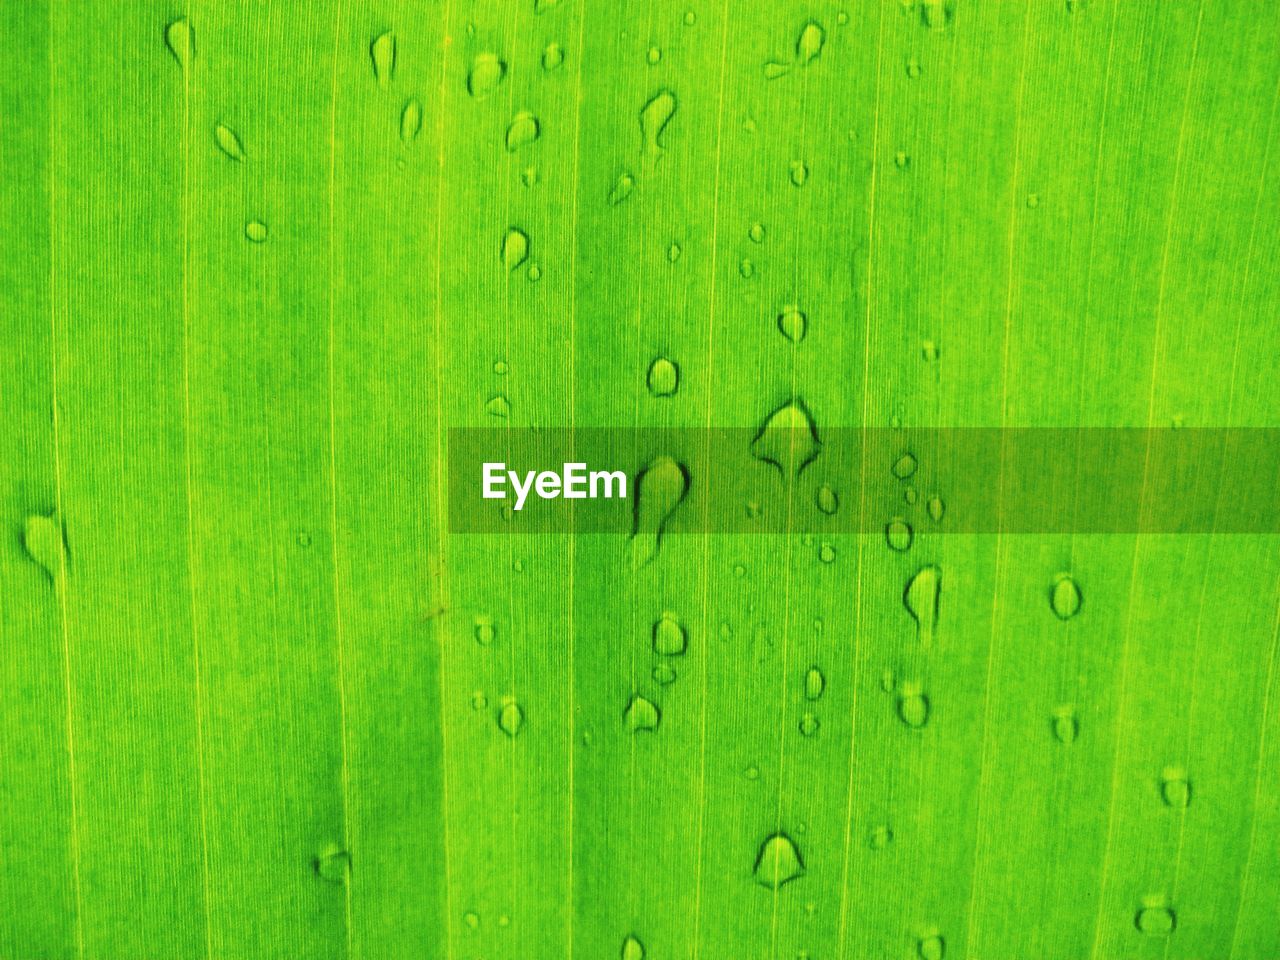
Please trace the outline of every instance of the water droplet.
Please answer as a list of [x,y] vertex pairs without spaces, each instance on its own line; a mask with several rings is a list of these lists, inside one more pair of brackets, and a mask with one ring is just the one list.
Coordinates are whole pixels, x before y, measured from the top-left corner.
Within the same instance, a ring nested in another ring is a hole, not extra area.
[[30,558],[42,567],[54,582],[58,583],[65,564],[65,540],[63,527],[55,514],[30,516],[25,520],[22,538],[24,547]]
[[468,911],[463,918],[465,924],[471,929],[477,929],[480,923],[480,918],[478,914],[472,911]]
[[789,175],[791,183],[797,187],[801,187],[806,183],[809,176],[809,169],[806,163],[800,160],[793,160],[789,166]]
[[634,529],[632,541],[632,561],[634,569],[651,561],[657,555],[663,530],[670,518],[686,495],[689,483],[688,473],[683,466],[669,456],[659,456],[653,460],[637,478],[637,490],[634,508]]
[[758,767],[751,765],[746,768],[743,772],[745,778],[751,781],[755,781],[759,779],[760,775],[760,771]]
[[739,273],[743,279],[750,279],[754,274],[755,270],[753,262],[749,259],[743,259],[739,265]]
[[471,703],[474,710],[479,711],[484,710],[488,705],[488,699],[483,692],[478,691],[472,695]]
[[823,484],[817,491],[815,497],[816,505],[821,512],[828,515],[833,515],[839,510],[839,501],[838,496],[834,490],[827,484]]
[[1057,708],[1054,712],[1052,722],[1052,727],[1055,738],[1063,744],[1071,744],[1076,740],[1079,730],[1078,720],[1073,706],[1065,705]]
[[661,717],[659,708],[651,701],[640,695],[634,695],[628,704],[624,712],[623,718],[626,729],[633,733],[648,731],[652,732],[658,729]]
[[245,227],[245,235],[247,239],[254,243],[260,244],[265,242],[268,237],[268,228],[261,220],[252,220],[247,223]]
[[939,612],[941,587],[941,572],[939,566],[929,565],[921,568],[909,581],[904,592],[904,604],[910,615],[916,620],[918,637],[921,646],[927,649],[932,642]]
[[880,850],[885,848],[892,842],[893,836],[892,832],[887,825],[878,825],[872,829],[868,837],[868,844],[873,849]]
[[542,272],[541,267],[535,263],[529,265],[527,272],[528,279],[532,282],[538,282],[542,276]]
[[1061,620],[1069,620],[1078,613],[1082,603],[1082,596],[1078,586],[1073,578],[1067,574],[1062,574],[1055,582],[1050,593],[1050,601],[1053,612]]
[[379,88],[386,90],[390,88],[393,78],[396,64],[397,46],[395,34],[391,32],[387,32],[373,40],[370,47],[370,53],[374,75]]
[[804,686],[806,699],[813,701],[820,699],[825,690],[826,682],[824,674],[817,666],[811,666],[806,674]]
[[652,634],[652,645],[655,652],[665,656],[676,656],[685,654],[688,644],[687,631],[672,612],[664,612],[660,618],[654,623]]
[[920,62],[916,58],[907,59],[906,66],[906,72],[908,77],[912,79],[918,78],[921,74],[922,70]]
[[660,153],[663,148],[662,137],[666,128],[677,108],[676,98],[671,91],[664,89],[654,95],[643,108],[640,115],[640,124],[644,148],[651,156]]
[[662,51],[657,47],[655,46],[648,49],[646,58],[649,65],[656,65],[662,60]]
[[913,537],[912,527],[904,520],[900,518],[895,518],[888,523],[885,530],[886,542],[891,549],[898,552],[904,552],[911,548]]
[[667,253],[668,262],[675,263],[681,258],[682,250],[678,243],[672,242],[668,248]]
[[778,468],[784,478],[796,476],[819,455],[821,446],[812,417],[802,401],[795,399],[781,406],[769,415],[751,445],[751,452],[753,456]]
[[770,60],[763,65],[763,75],[768,80],[772,80],[781,78],[791,71],[791,64]]
[[617,206],[629,197],[635,189],[636,183],[635,177],[630,172],[623,172],[616,180],[608,196],[609,205]]
[[895,153],[894,162],[896,167],[901,170],[905,170],[910,165],[911,159],[909,155],[904,151],[899,150]]
[[218,146],[226,156],[242,163],[246,158],[241,141],[236,133],[224,124],[219,123],[215,128],[215,139]]
[[[525,568],[524,562],[520,559],[515,559],[512,564],[512,570],[516,573],[523,573]],[[506,519],[510,519],[509,514]]]
[[506,362],[499,360],[494,363],[492,368],[495,375],[504,376],[508,373],[508,366]]
[[403,105],[400,124],[400,137],[403,142],[410,143],[416,139],[421,129],[423,116],[423,109],[419,99],[411,98]]
[[943,960],[945,953],[945,941],[940,934],[930,931],[921,936],[917,943],[917,953],[920,960]]
[[647,385],[650,393],[655,396],[662,397],[674,395],[677,391],[679,382],[679,370],[676,364],[664,357],[659,357],[652,362],[647,375]]
[[824,28],[818,23],[810,20],[803,28],[796,43],[796,59],[798,64],[802,66],[808,64],[819,56],[822,52],[826,36]]
[[522,230],[513,227],[508,229],[504,237],[502,248],[502,258],[505,268],[510,272],[524,263],[529,254],[529,238]]
[[690,10],[684,14],[683,21],[686,26],[691,26],[696,24],[697,20],[697,16],[695,12]]
[[544,70],[548,71],[552,71],[558,68],[563,64],[565,57],[563,47],[559,44],[554,42],[547,45],[543,53],[541,62]]
[[179,18],[168,24],[165,30],[165,42],[177,62],[184,71],[188,68],[195,53],[195,43],[194,32],[186,18]]
[[476,641],[482,645],[488,645],[492,643],[496,635],[496,630],[492,618],[486,617],[476,617],[474,625],[474,633]]
[[1037,193],[1032,192],[1027,195],[1026,202],[1027,207],[1033,209],[1038,207],[1040,200]]
[[945,514],[945,503],[940,497],[934,496],[928,502],[927,507],[927,511],[931,519],[935,522],[941,522]]
[[1191,786],[1188,780],[1186,770],[1180,767],[1165,767],[1162,773],[1160,788],[1162,799],[1167,806],[1174,808],[1186,808],[1191,801]]
[[903,500],[909,505],[915,505],[918,499],[918,494],[915,488],[908,486],[903,493]]
[[491,416],[504,419],[509,417],[510,411],[510,404],[505,396],[498,394],[490,398],[486,403],[484,408],[486,413]]
[[929,701],[917,684],[905,684],[900,694],[897,707],[899,716],[902,722],[913,729],[920,729],[927,724],[930,712],[930,706]]
[[881,690],[887,693],[892,691],[896,684],[896,678],[893,670],[889,668],[885,668],[882,672],[880,680],[880,686]]
[[504,79],[507,71],[507,64],[494,53],[481,53],[473,60],[467,79],[467,89],[471,96],[477,99],[482,99],[494,91]]
[[764,840],[757,855],[754,871],[754,878],[757,883],[776,891],[785,884],[804,875],[804,867],[799,851],[789,837],[779,831]]
[[923,357],[926,362],[936,362],[939,357],[939,350],[935,340],[927,339],[922,342],[921,352]]
[[804,339],[807,332],[807,315],[794,306],[788,306],[777,316],[777,325],[780,332],[791,342],[798,343]]
[[515,701],[508,701],[503,705],[498,714],[498,725],[501,730],[510,737],[515,738],[520,732],[524,722],[524,711]]
[[751,225],[748,231],[748,238],[754,243],[761,244],[765,238],[766,232],[764,225],[758,222]]
[[655,681],[662,685],[668,685],[677,679],[677,674],[675,670],[669,663],[664,662],[657,665],[653,668],[652,675]]
[[836,558],[836,552],[833,547],[828,544],[822,544],[819,551],[819,558],[822,563],[827,564],[833,563]]
[[522,111],[517,113],[508,128],[506,134],[506,148],[508,152],[513,152],[520,148],[537,140],[540,135],[540,124],[537,118],[531,113],[527,111]]
[[628,935],[623,942],[621,950],[621,960],[644,960],[645,956],[645,951],[643,946],[639,939],[634,935]]
[[296,541],[299,546],[305,548],[310,546],[312,542],[312,538],[309,532],[305,531],[300,531],[296,537]]
[[739,579],[741,579],[745,577],[747,571],[745,566],[741,564],[736,564],[733,569],[734,576]]
[[814,736],[818,731],[821,723],[813,713],[806,712],[802,717],[799,724],[799,729],[802,735],[808,737]]
[[938,30],[945,29],[951,21],[952,15],[952,10],[950,6],[950,0],[921,0],[921,13],[922,21],[930,30]]
[[1172,934],[1176,928],[1176,916],[1173,910],[1157,898],[1150,898],[1136,914],[1134,922],[1136,929],[1145,935],[1155,937],[1163,937]]
[[538,171],[536,167],[531,165],[522,171],[521,178],[522,184],[527,188],[532,187],[538,183]]
[[348,852],[335,845],[330,845],[318,854],[314,861],[314,865],[317,875],[329,883],[342,884],[346,882],[350,874],[351,858]]
[[892,472],[895,477],[901,480],[909,478],[915,473],[918,465],[915,456],[909,452],[902,455],[892,466]]

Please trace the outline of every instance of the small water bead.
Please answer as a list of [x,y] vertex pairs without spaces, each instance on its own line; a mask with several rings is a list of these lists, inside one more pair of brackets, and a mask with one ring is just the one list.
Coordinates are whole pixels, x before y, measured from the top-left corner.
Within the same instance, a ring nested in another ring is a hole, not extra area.
[[829,515],[833,515],[839,510],[839,498],[835,491],[827,484],[824,484],[818,488],[815,497],[815,501],[818,508],[822,513]]
[[542,269],[538,264],[534,263],[529,266],[527,272],[527,278],[532,282],[538,282],[542,276]]
[[913,541],[913,532],[911,526],[904,520],[896,517],[887,524],[885,530],[886,541],[891,550],[898,552],[904,552],[910,549]]
[[793,343],[799,343],[805,338],[807,331],[807,315],[795,306],[786,306],[777,318],[777,327],[784,337]]
[[1176,928],[1176,913],[1159,898],[1149,898],[1137,912],[1134,921],[1136,929],[1143,934],[1152,937],[1164,937],[1173,933]]
[[677,674],[674,668],[668,663],[664,662],[657,665],[653,668],[652,673],[653,679],[661,685],[668,685],[674,682],[677,678]]
[[481,53],[474,58],[467,79],[467,90],[474,99],[483,99],[493,92],[502,82],[507,72],[507,64],[494,53]]
[[749,279],[754,275],[755,271],[754,263],[749,259],[743,259],[739,265],[739,270],[740,276],[744,279]]
[[504,376],[508,373],[508,366],[506,362],[499,360],[494,363],[492,368],[495,375]]
[[747,571],[745,565],[739,564],[734,566],[733,571],[735,578],[741,579],[745,577]]
[[680,258],[682,254],[682,249],[678,243],[672,242],[669,246],[667,252],[667,258],[670,263],[676,263]]
[[880,686],[881,690],[887,693],[892,692],[896,685],[896,676],[894,671],[890,668],[883,668],[880,679]]
[[799,730],[802,735],[807,737],[811,737],[817,734],[821,723],[813,713],[805,713],[799,723]]
[[620,956],[622,960],[644,960],[645,956],[645,950],[640,940],[634,935],[628,935],[623,942]]
[[474,693],[471,700],[471,704],[474,710],[481,711],[487,708],[488,704],[488,698],[484,693],[479,691]]
[[662,60],[662,52],[658,47],[654,46],[649,48],[646,57],[647,63],[650,65],[656,65]]
[[638,694],[632,697],[624,711],[623,718],[625,728],[633,733],[644,732],[655,732],[658,728],[662,717],[658,706],[646,698]]
[[758,780],[760,776],[760,771],[758,767],[752,765],[745,768],[743,772],[743,775],[747,780],[754,781]]
[[683,21],[686,26],[692,26],[696,24],[697,20],[697,16],[695,12],[690,10],[684,14]]
[[539,179],[538,171],[536,166],[530,165],[523,170],[521,174],[521,182],[526,188],[530,188],[536,185]]
[[541,61],[543,69],[549,72],[557,69],[564,63],[565,55],[562,45],[553,42],[547,45],[543,52]]
[[931,519],[935,522],[941,522],[945,514],[945,503],[940,497],[934,496],[927,502],[927,511]]
[[1056,580],[1050,592],[1050,605],[1055,615],[1061,620],[1065,621],[1070,619],[1078,613],[1082,603],[1082,596],[1076,581],[1068,574],[1062,574]]
[[921,74],[922,70],[919,60],[912,58],[906,62],[905,68],[907,76],[912,79],[918,78]]
[[463,919],[465,924],[473,930],[478,928],[480,923],[480,918],[477,913],[470,911],[465,913]]
[[54,583],[58,584],[65,566],[66,545],[63,527],[56,514],[46,515],[34,515],[27,518],[24,523],[22,535],[23,546],[29,557],[43,569]]
[[920,960],[944,960],[945,952],[945,941],[941,935],[933,931],[929,931],[920,937],[917,944],[917,954]]
[[652,632],[652,645],[655,652],[663,656],[680,656],[686,652],[688,644],[688,638],[686,629],[679,621],[674,613],[664,612],[660,618],[654,624]]
[[892,832],[887,825],[878,825],[871,830],[868,836],[868,843],[871,848],[877,850],[885,849],[892,842],[893,836]]
[[904,151],[900,150],[895,153],[894,160],[895,166],[899,169],[904,170],[910,165],[911,159],[909,155]]
[[313,542],[311,534],[305,530],[299,532],[296,538],[296,542],[300,547],[305,548],[309,547]]
[[679,379],[679,368],[674,362],[664,357],[658,357],[652,363],[648,371],[646,381],[649,392],[656,397],[665,397],[674,395],[678,391]]
[[946,28],[950,23],[953,13],[950,5],[953,0],[921,0],[921,18],[925,26],[932,30],[941,30]]
[[241,141],[236,133],[224,124],[218,124],[215,128],[215,140],[218,146],[227,157],[238,162],[244,162],[246,158]]
[[474,626],[474,633],[476,641],[482,645],[488,645],[492,643],[496,635],[496,630],[492,618],[486,617],[477,617]]
[[[523,573],[525,569],[525,565],[522,559],[515,559],[512,564],[512,571],[518,574]],[[506,519],[510,519],[509,514]]]
[[402,109],[400,127],[400,137],[403,142],[410,143],[416,139],[421,129],[423,117],[423,110],[420,100],[411,97],[404,105]]
[[918,497],[918,493],[914,487],[908,486],[903,492],[903,496],[904,502],[910,505],[916,504]]
[[912,453],[908,452],[902,455],[892,466],[892,473],[897,479],[902,480],[908,479],[915,474],[918,464],[915,457]]
[[935,341],[927,339],[922,342],[921,352],[923,357],[926,362],[936,362],[939,357],[939,350]]
[[316,857],[313,864],[318,876],[329,883],[340,884],[346,883],[350,874],[351,860],[350,853],[335,845],[330,845]]
[[508,127],[505,138],[505,144],[508,152],[514,152],[524,146],[535,142],[540,136],[541,129],[539,120],[530,111],[520,111],[515,116]]
[[797,187],[801,187],[807,182],[809,175],[809,169],[807,164],[800,160],[793,160],[789,166],[789,177],[792,184]]
[[836,558],[836,552],[834,548],[828,544],[822,544],[819,551],[819,558],[822,563],[826,564],[830,564],[834,562]]
[[508,418],[510,414],[510,406],[509,402],[505,396],[498,394],[490,398],[486,403],[484,409],[487,414],[494,417],[504,419]]
[[195,43],[194,32],[186,18],[179,18],[168,24],[165,30],[165,42],[171,53],[181,68],[185,71],[189,66],[195,54]]
[[370,55],[375,79],[379,88],[385,90],[390,88],[394,75],[396,65],[397,49],[396,36],[391,32],[387,32],[374,39],[370,46]]
[[511,922],[510,916],[504,914],[499,916],[498,921],[498,926],[503,927],[508,927]]
[[1032,192],[1034,193],[1029,193],[1026,199],[1026,203],[1027,207],[1033,209],[1038,207],[1040,202],[1039,194]]
[[1161,778],[1160,789],[1162,799],[1166,805],[1172,808],[1186,808],[1190,804],[1192,796],[1191,788],[1185,768],[1170,766],[1163,769]]
[[523,726],[525,718],[523,709],[514,700],[510,700],[503,705],[498,714],[498,726],[504,733],[513,738],[519,734]]
[[1076,740],[1079,732],[1079,726],[1074,707],[1067,705],[1056,708],[1053,714],[1052,721],[1053,734],[1058,741],[1064,744],[1071,744]]
[[245,235],[248,240],[256,244],[264,244],[268,237],[268,228],[261,220],[252,220],[247,223],[245,227]]
[[623,172],[617,179],[609,192],[608,201],[611,206],[617,206],[628,198],[636,188],[636,179],[630,172]]
[[769,836],[763,841],[757,856],[754,871],[754,877],[757,883],[775,891],[787,883],[804,875],[804,868],[800,853],[794,843],[786,834],[779,832]]
[[748,238],[754,243],[759,244],[764,241],[766,234],[765,226],[758,222],[752,224],[748,231]]
[[902,689],[898,701],[898,716],[904,724],[913,729],[923,728],[927,724],[930,713],[930,704],[928,699],[917,684],[905,684]]
[[826,684],[825,676],[817,666],[811,666],[806,674],[804,684],[805,698],[811,701],[816,701],[821,698],[825,690]]

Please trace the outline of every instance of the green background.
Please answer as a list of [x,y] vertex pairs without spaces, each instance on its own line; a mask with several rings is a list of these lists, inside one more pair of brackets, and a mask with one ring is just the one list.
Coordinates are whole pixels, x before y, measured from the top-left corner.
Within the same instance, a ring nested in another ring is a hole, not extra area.
[[[676,958],[1280,958],[1280,732],[1274,663],[1280,554],[1267,536],[959,536],[928,516],[930,451],[890,498],[845,497],[839,508],[916,526],[910,550],[890,550],[883,536],[667,536],[653,562],[635,569],[625,537],[463,537],[446,532],[445,446],[449,426],[755,426],[797,396],[817,426],[1277,426],[1277,8],[1244,0],[765,3],[742,0],[399,2],[14,0],[0,5],[0,510],[0,957],[9,958]],[[903,603],[904,584],[924,564],[942,570],[941,615],[927,647]],[[758,882],[757,853],[780,830],[798,852],[804,872],[780,886]],[[684,654],[656,653],[652,629],[667,610],[685,627]],[[1075,617],[1055,617],[1049,591],[1069,571],[1084,597]],[[677,106],[661,134],[643,133],[642,108],[665,89]],[[788,510],[813,511],[821,459],[789,489]],[[675,394],[654,396],[645,377],[658,356],[680,368]],[[803,340],[784,338],[776,319],[790,305],[807,314]],[[396,54],[378,82],[370,45],[391,30]],[[518,111],[537,117],[538,138],[506,147]],[[496,86],[467,75],[489,53],[506,65]],[[636,693],[657,708],[639,730],[623,714]],[[903,723],[902,698],[929,699],[924,726]],[[502,254],[511,227],[528,237],[527,259]],[[417,136],[401,136],[409,99],[422,104]],[[820,697],[806,699],[810,666],[826,677]]]

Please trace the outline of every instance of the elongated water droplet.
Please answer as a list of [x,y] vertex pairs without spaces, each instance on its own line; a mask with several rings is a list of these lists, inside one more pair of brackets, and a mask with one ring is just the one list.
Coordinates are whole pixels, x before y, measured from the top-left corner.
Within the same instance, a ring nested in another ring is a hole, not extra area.
[[892,468],[892,473],[897,479],[904,480],[909,478],[915,474],[918,465],[915,456],[909,452],[902,455],[894,464]]
[[674,395],[678,389],[679,377],[678,367],[671,361],[662,356],[653,361],[649,369],[647,377],[647,385],[650,393],[655,396],[662,397]]
[[525,719],[523,709],[514,701],[508,701],[501,708],[498,715],[498,725],[501,730],[510,737],[515,737],[520,733]]
[[935,522],[941,522],[945,514],[945,502],[940,498],[936,496],[930,499],[927,504],[927,511],[931,519]]
[[65,564],[65,542],[63,526],[55,514],[30,516],[25,520],[22,537],[23,545],[30,558],[42,567],[54,583],[58,583]]
[[1167,806],[1175,808],[1184,808],[1188,806],[1192,796],[1191,789],[1186,770],[1180,767],[1171,766],[1163,768],[1161,780],[1161,797]]
[[1136,929],[1145,935],[1153,937],[1164,937],[1173,933],[1176,928],[1176,916],[1173,910],[1158,897],[1145,899],[1143,906],[1136,913],[1134,922]]
[[780,78],[789,73],[792,68],[791,64],[771,60],[764,63],[763,70],[764,77],[768,80],[772,80]]
[[1054,711],[1052,723],[1053,732],[1056,739],[1063,744],[1071,744],[1076,740],[1079,730],[1079,724],[1073,707],[1066,705],[1058,708]]
[[241,142],[237,134],[227,126],[220,123],[215,128],[215,139],[218,146],[226,156],[242,163],[246,158]]
[[825,514],[829,515],[833,515],[839,510],[839,501],[838,496],[834,490],[827,484],[823,484],[817,491],[815,498],[816,504],[819,510]]
[[803,402],[797,399],[781,406],[769,415],[751,445],[751,452],[754,457],[777,467],[784,479],[796,476],[820,454],[821,446],[812,417]]
[[609,205],[617,206],[629,197],[634,190],[636,185],[635,177],[630,172],[623,172],[615,182],[608,196]]
[[623,942],[621,950],[621,960],[644,960],[645,956],[645,950],[640,940],[634,935],[628,935]]
[[563,47],[559,44],[554,42],[547,45],[542,55],[542,65],[543,69],[549,72],[558,68],[563,64],[565,57]]
[[920,960],[943,960],[945,953],[945,942],[942,936],[936,932],[930,930],[920,937],[917,943],[917,954]]
[[1082,603],[1082,596],[1078,586],[1073,578],[1069,575],[1063,574],[1055,582],[1050,593],[1050,601],[1053,612],[1061,620],[1068,620],[1077,614]]
[[400,137],[403,142],[410,143],[416,139],[421,129],[423,117],[423,109],[419,99],[411,98],[403,105],[400,124]]
[[375,79],[379,88],[385,90],[390,88],[394,75],[397,53],[397,44],[395,34],[390,31],[382,34],[373,40],[370,47],[370,55]]
[[675,96],[671,91],[664,89],[654,95],[643,108],[640,115],[640,122],[643,146],[646,152],[652,155],[660,153],[664,147],[662,137],[666,128],[677,108],[677,102]]
[[787,883],[804,875],[804,866],[799,852],[793,841],[785,834],[780,832],[767,837],[763,842],[757,855],[754,872],[756,882],[772,890],[777,890]]
[[808,166],[804,161],[798,160],[793,160],[789,166],[789,177],[792,184],[797,187],[801,187],[806,183],[809,176],[809,170]]
[[902,722],[913,729],[920,729],[927,724],[930,713],[930,706],[928,698],[917,684],[903,684],[898,701],[898,715]]
[[913,532],[911,526],[904,520],[900,518],[895,518],[886,525],[885,535],[888,546],[896,552],[904,552],[911,548],[913,540]]
[[314,861],[314,865],[317,875],[328,882],[336,884],[346,883],[350,873],[351,858],[348,852],[335,845],[330,845],[318,854]]
[[477,99],[481,99],[487,96],[501,84],[507,72],[507,64],[494,53],[481,53],[474,58],[467,79],[467,89],[471,96]]
[[916,620],[919,643],[926,649],[932,644],[940,605],[941,581],[941,570],[936,566],[930,565],[921,568],[909,581],[904,592],[904,603],[908,612]]
[[513,271],[526,261],[529,254],[529,238],[522,230],[513,227],[508,229],[504,237],[502,248],[502,257],[503,263],[508,272]]
[[824,28],[818,23],[810,20],[803,28],[796,43],[796,60],[799,65],[806,65],[818,57],[822,52],[825,42],[826,34]]
[[531,113],[527,111],[520,111],[514,118],[508,128],[506,135],[506,148],[509,152],[513,152],[520,148],[537,140],[540,135],[540,124],[537,118]]
[[260,244],[265,242],[268,237],[268,228],[261,220],[252,220],[247,223],[245,227],[245,235],[247,239],[254,243]]
[[807,332],[807,315],[794,306],[788,306],[778,315],[777,322],[779,331],[789,340],[794,343],[798,343],[804,339]]
[[188,69],[195,54],[195,42],[194,31],[185,17],[174,20],[168,24],[165,30],[165,42],[177,62],[184,71]]
[[683,466],[669,456],[659,456],[653,460],[637,478],[634,512],[634,530],[631,544],[633,569],[637,569],[657,557],[664,528],[686,495],[689,483],[688,473]]
[[654,651],[660,655],[669,656],[683,655],[686,651],[688,642],[686,630],[673,613],[664,612],[654,625],[652,635],[652,643]]
[[633,733],[648,731],[653,732],[658,729],[661,718],[660,710],[655,704],[646,698],[637,694],[629,702],[624,712],[623,718],[626,729]]
[[821,698],[825,690],[826,684],[825,676],[817,666],[811,666],[805,675],[805,695],[808,700],[815,701]]

